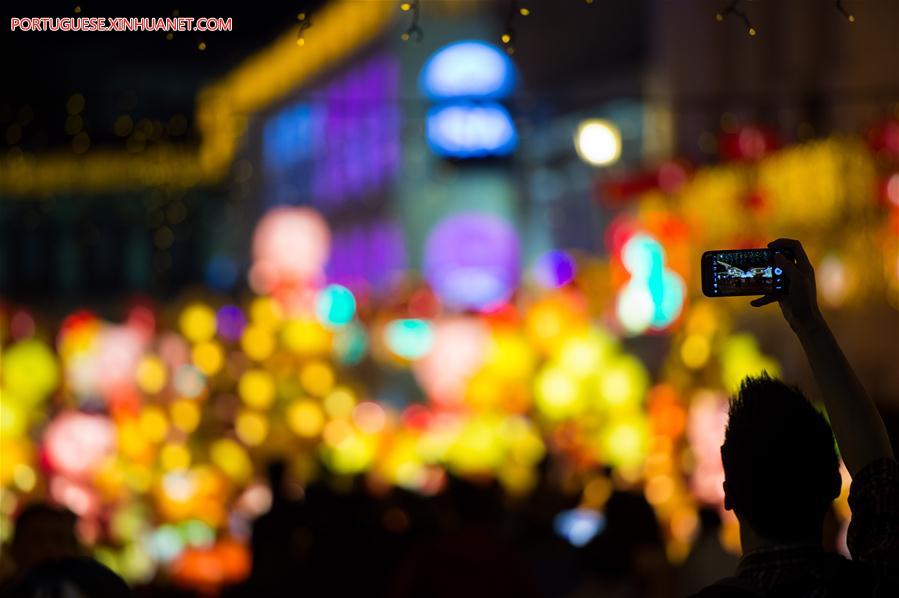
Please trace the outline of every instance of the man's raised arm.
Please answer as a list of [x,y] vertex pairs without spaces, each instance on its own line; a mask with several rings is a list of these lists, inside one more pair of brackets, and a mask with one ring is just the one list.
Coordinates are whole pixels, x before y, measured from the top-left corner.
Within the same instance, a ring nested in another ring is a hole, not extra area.
[[774,259],[789,281],[788,294],[783,296],[768,295],[750,302],[757,307],[778,301],[784,315],[803,347],[822,395],[841,454],[848,470],[853,476],[867,465],[881,458],[893,458],[893,451],[882,418],[846,358],[818,308],[814,270],[800,242],[789,239],[779,239],[769,244],[770,249],[784,250],[793,255],[795,262],[778,253]]

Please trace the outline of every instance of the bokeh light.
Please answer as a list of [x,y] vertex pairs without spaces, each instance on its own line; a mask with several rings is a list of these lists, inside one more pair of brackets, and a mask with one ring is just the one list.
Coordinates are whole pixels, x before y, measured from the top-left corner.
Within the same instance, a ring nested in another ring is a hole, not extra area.
[[416,378],[430,400],[438,404],[448,406],[461,404],[468,379],[482,363],[487,348],[488,338],[488,331],[481,321],[471,318],[460,318],[439,321],[435,325],[434,341],[431,349],[425,356],[414,363],[413,370]]
[[4,389],[27,405],[33,405],[45,399],[56,387],[59,381],[59,368],[53,352],[44,344],[37,340],[25,340],[14,344],[3,352],[2,380]]
[[577,152],[581,159],[590,165],[599,166],[604,166],[612,164],[618,160],[621,154],[621,135],[617,126],[609,121],[598,119],[588,119],[579,124],[574,141]]
[[242,400],[250,407],[258,409],[266,409],[271,406],[275,398],[275,385],[273,377],[268,371],[259,369],[253,369],[245,372],[240,378],[238,384],[238,391]]
[[[265,464],[283,458],[295,496],[322,485],[339,494],[350,487],[391,499],[390,484],[427,496],[441,493],[457,476],[495,483],[518,500],[548,482],[571,499],[555,520],[558,535],[577,547],[602,533],[606,503],[616,490],[640,491],[656,513],[670,560],[685,558],[699,530],[698,507],[722,508],[720,450],[728,397],[747,374],[779,373],[783,348],[768,327],[760,338],[749,332],[757,320],[736,315],[743,304],[701,299],[695,265],[700,246],[742,246],[766,240],[745,237],[747,217],[762,235],[801,224],[809,233],[823,303],[850,313],[863,298],[898,297],[897,213],[890,194],[896,170],[834,140],[822,140],[737,167],[679,168],[674,185],[666,183],[668,162],[635,182],[647,186],[613,206],[598,192],[611,222],[605,230],[608,254],[591,253],[577,238],[563,249],[557,239],[520,237],[532,224],[477,212],[480,196],[455,205],[452,197],[421,220],[435,227],[415,232],[424,243],[421,277],[397,274],[390,285],[335,285],[325,274],[331,245],[325,218],[309,208],[277,208],[259,226],[248,295],[195,287],[169,305],[128,302],[118,323],[85,309],[69,313],[55,329],[52,317],[30,307],[0,305],[2,352],[0,387],[0,539],[7,539],[13,513],[31,499],[50,499],[73,509],[93,554],[133,581],[165,575],[214,594],[229,576],[246,575],[251,522],[281,498],[265,485]],[[614,161],[621,147],[586,136],[579,153]],[[414,514],[392,504],[382,521],[398,534],[415,523]],[[437,161],[450,189],[472,169],[496,167]],[[848,215],[865,226],[866,235],[826,235],[820,232]],[[854,204],[876,183],[887,185],[880,203]],[[453,193],[413,197],[424,211]],[[489,213],[512,214],[484,197]],[[878,267],[867,273],[859,264],[873,255]],[[734,537],[734,521],[727,519],[722,537]],[[836,506],[841,520],[849,513],[843,496]],[[521,282],[522,261],[531,265],[529,281]],[[321,203],[330,220],[339,205]],[[758,322],[777,314],[759,310]],[[812,166],[816,185],[806,184]]]
[[533,272],[535,280],[541,285],[547,288],[557,288],[566,285],[574,279],[576,272],[576,264],[574,258],[566,252],[561,250],[554,250],[544,254],[538,258],[533,267]]
[[287,422],[290,427],[298,436],[306,438],[314,437],[320,434],[324,426],[325,420],[320,406],[314,401],[300,399],[294,402],[288,407],[287,414]]
[[563,538],[576,547],[581,547],[586,545],[595,537],[602,532],[605,526],[605,518],[602,513],[591,509],[578,508],[560,512],[556,515],[554,521],[554,529],[557,535]]
[[355,298],[350,290],[340,285],[331,284],[320,292],[316,301],[316,313],[320,322],[330,327],[341,327],[351,322],[355,314],[356,308],[356,302]]
[[116,444],[116,428],[108,418],[98,415],[93,415],[77,412],[64,412],[55,417],[44,433],[44,448],[48,462],[53,469],[71,479],[87,479],[95,471],[102,461],[114,451]]
[[440,49],[430,57],[422,70],[419,83],[422,90],[430,99],[438,100],[457,99],[461,98],[496,99],[504,97],[513,90],[516,78],[514,65],[506,54],[494,46],[481,41],[467,40],[452,43]]
[[330,252],[330,234],[327,224],[319,214],[310,208],[282,207],[271,210],[265,214],[256,227],[253,239],[253,265],[250,272],[250,286],[259,293],[271,293],[283,297],[284,292],[290,294],[302,285],[315,283],[322,275]]
[[506,156],[516,149],[518,142],[518,134],[512,117],[506,108],[497,103],[453,104],[433,108],[427,113],[426,128],[426,135],[430,146],[435,153],[441,156],[455,158],[482,158],[494,156]]
[[433,344],[433,333],[431,323],[418,319],[401,319],[389,322],[385,328],[385,341],[389,349],[395,354],[403,358],[412,360],[421,358],[429,352]]
[[216,332],[216,314],[209,306],[201,303],[194,303],[187,306],[182,312],[180,318],[180,327],[182,332],[187,339],[195,343],[207,341],[211,340]]
[[518,283],[520,275],[520,248],[517,234],[510,224],[496,217],[478,214],[462,214],[446,218],[431,231],[425,248],[424,274],[434,290],[446,304],[459,308],[486,309],[497,305],[510,297]]
[[621,248],[621,262],[631,278],[619,294],[616,308],[619,321],[626,331],[632,334],[639,334],[651,328],[656,330],[670,326],[680,315],[685,298],[686,288],[681,276],[666,266],[666,255],[663,247],[656,239],[644,234],[635,234]]

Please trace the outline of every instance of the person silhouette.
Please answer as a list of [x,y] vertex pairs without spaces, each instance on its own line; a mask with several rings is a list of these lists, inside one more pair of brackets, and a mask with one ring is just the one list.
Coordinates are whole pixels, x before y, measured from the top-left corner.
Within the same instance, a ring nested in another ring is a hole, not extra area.
[[520,547],[511,542],[502,529],[503,509],[501,488],[495,481],[473,480],[450,476],[447,489],[442,497],[446,527],[442,534],[419,541],[398,563],[387,595],[393,598],[401,598],[425,596],[436,598],[464,596],[471,598],[506,596],[527,598],[543,596],[539,581],[533,573],[534,567]]
[[[737,515],[744,554],[734,576],[720,581],[692,595],[701,598],[724,596],[853,596],[899,596],[899,470],[883,420],[844,355],[818,308],[814,272],[802,245],[796,240],[780,239],[769,244],[769,248],[789,252],[796,262],[777,252],[775,265],[783,270],[789,285],[788,294],[763,296],[750,302],[756,308],[778,301],[783,315],[797,336],[811,366],[831,424],[814,408],[799,389],[765,375],[745,379],[732,401],[721,455],[725,474],[725,507]],[[841,482],[834,437],[852,480],[849,498],[852,518],[848,532],[848,547],[853,560],[822,550],[822,535],[825,516],[840,490]]]
[[68,556],[61,558],[53,558],[42,561],[29,570],[20,580],[0,593],[1,598],[42,598],[46,597],[83,598],[128,598],[133,595],[125,581],[110,569],[91,558],[83,556]]
[[14,578],[19,578],[35,567],[47,561],[83,555],[83,550],[78,540],[76,532],[77,515],[67,509],[44,502],[32,502],[24,507],[16,517],[12,536],[10,542],[10,553],[14,566]]
[[286,493],[287,465],[284,461],[276,460],[267,465],[267,476],[272,498],[270,509],[253,522],[251,539],[252,567],[250,576],[242,588],[230,590],[235,594],[277,596],[294,595],[300,591],[307,571],[312,535],[306,516],[307,505],[291,497]]

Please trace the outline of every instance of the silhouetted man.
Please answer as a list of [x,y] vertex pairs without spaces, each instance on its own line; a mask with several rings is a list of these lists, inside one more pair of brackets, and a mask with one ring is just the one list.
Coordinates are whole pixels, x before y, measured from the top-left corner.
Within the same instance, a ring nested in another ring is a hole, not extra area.
[[[789,281],[789,293],[784,296],[765,296],[750,302],[757,307],[778,301],[784,316],[802,344],[817,382],[833,429],[797,389],[765,376],[745,379],[730,407],[728,424],[721,452],[725,475],[725,507],[734,511],[739,521],[744,555],[734,576],[721,581],[695,595],[704,598],[719,596],[859,597],[864,596],[899,596],[899,470],[881,417],[847,361],[818,309],[813,269],[799,241],[780,239],[768,247],[790,251],[797,262],[778,254],[775,259]],[[834,436],[853,480],[849,496],[852,518],[847,536],[852,561],[822,550],[822,528],[825,514],[840,491],[839,461],[834,446]]]
[[76,535],[77,516],[67,509],[40,502],[36,502],[25,506],[16,518],[13,535],[11,539],[10,549],[19,577],[39,564],[47,561],[82,555],[82,549]]

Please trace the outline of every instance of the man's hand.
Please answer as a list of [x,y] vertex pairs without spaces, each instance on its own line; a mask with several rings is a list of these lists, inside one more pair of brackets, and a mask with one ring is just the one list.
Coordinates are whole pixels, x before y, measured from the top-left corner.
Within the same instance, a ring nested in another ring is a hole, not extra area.
[[783,295],[767,295],[751,301],[751,305],[758,307],[778,301],[785,318],[796,334],[804,350],[822,395],[840,451],[850,473],[854,475],[870,463],[885,458],[893,458],[893,451],[883,422],[876,407],[867,394],[822,316],[817,303],[814,270],[801,244],[797,240],[779,239],[769,244],[769,248],[790,253],[796,259],[795,263],[780,253],[775,256],[776,265],[782,269],[788,282],[788,292]]
[[[814,270],[800,241],[782,238],[769,243],[768,247],[776,252],[774,257],[775,265],[783,270],[788,284],[788,294],[767,295],[750,302],[753,307],[760,307],[778,300],[784,316],[794,331],[798,333],[802,328],[820,323],[821,317],[817,302]],[[784,252],[795,257],[795,263],[785,256]]]

